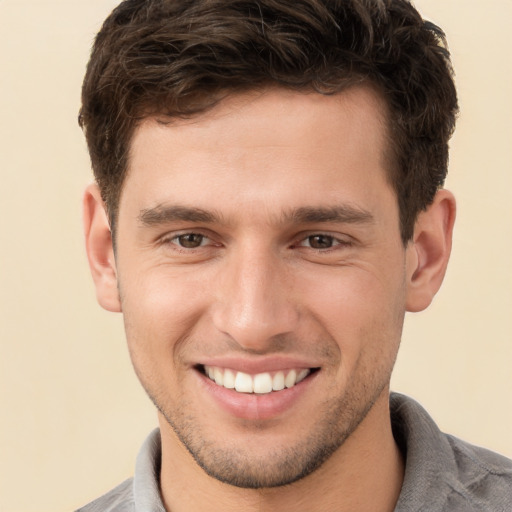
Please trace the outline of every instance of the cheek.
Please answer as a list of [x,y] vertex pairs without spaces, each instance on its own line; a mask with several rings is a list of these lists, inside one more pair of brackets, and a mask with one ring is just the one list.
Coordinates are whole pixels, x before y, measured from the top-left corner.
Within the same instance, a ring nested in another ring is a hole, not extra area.
[[123,305],[123,312],[125,316],[129,316],[138,324],[146,324],[146,327],[157,329],[161,327],[167,329],[171,326],[179,327],[182,322],[191,322],[191,316],[199,314],[206,290],[201,285],[201,280],[199,276],[190,271],[177,273],[161,267],[144,272],[140,272],[139,276],[126,280],[121,276],[120,294]]
[[332,339],[336,340],[344,359],[357,360],[361,352],[372,352],[384,353],[387,349],[394,350],[400,340],[405,308],[405,287],[403,273],[397,268],[395,272],[382,273],[373,267],[347,267],[335,270],[331,269],[323,276],[319,274],[305,282],[302,295],[310,300],[308,308],[316,318],[317,322],[321,323]]
[[174,360],[174,366],[179,365],[180,348],[194,329],[205,308],[204,303],[204,294],[198,293],[197,284],[194,278],[177,278],[160,271],[146,273],[146,275],[125,280],[122,273],[120,291],[127,340],[134,366],[145,373],[169,374],[169,363]]

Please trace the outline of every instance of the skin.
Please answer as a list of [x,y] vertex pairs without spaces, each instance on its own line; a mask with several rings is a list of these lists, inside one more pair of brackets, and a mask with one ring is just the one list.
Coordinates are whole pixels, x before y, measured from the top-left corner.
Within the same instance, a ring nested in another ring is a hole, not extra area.
[[[400,341],[405,310],[418,311],[427,307],[442,282],[450,251],[455,202],[449,191],[439,191],[432,206],[418,218],[413,239],[405,248],[401,240],[397,199],[386,175],[386,108],[376,92],[364,86],[333,95],[305,94],[276,89],[231,96],[214,109],[193,119],[163,124],[156,119],[147,119],[137,128],[132,141],[128,174],[121,193],[115,258],[104,208],[96,184],[89,187],[85,196],[84,219],[88,254],[100,304],[108,310],[123,312],[129,349],[137,375],[158,409],[163,446],[161,488],[166,509],[176,512],[192,510],[244,510],[393,511],[403,478],[403,462],[392,436],[388,408],[389,382]],[[254,412],[251,417],[238,417],[214,399],[212,383],[197,370],[200,364],[264,370],[297,365],[319,369],[299,386],[296,398],[267,417],[257,395],[241,395],[244,406]]]

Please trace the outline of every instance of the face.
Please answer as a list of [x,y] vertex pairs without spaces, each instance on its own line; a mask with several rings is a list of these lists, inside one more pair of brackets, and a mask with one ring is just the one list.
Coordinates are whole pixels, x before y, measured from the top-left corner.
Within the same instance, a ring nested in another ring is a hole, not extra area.
[[406,251],[400,238],[397,198],[387,180],[384,157],[386,144],[385,111],[378,96],[368,88],[356,88],[331,96],[275,90],[229,97],[212,111],[191,120],[164,123],[148,118],[136,131],[132,142],[129,169],[121,196],[118,220],[116,270],[130,353],[139,379],[162,414],[162,435],[180,440],[206,472],[222,481],[244,487],[266,487],[290,483],[317,469],[365,421],[375,404],[387,401],[388,383],[400,340],[406,297]]

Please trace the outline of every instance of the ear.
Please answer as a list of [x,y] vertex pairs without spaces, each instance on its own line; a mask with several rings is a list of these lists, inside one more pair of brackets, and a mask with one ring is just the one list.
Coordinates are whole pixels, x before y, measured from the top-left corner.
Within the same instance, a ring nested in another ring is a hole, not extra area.
[[412,312],[422,311],[429,306],[443,281],[451,251],[452,243],[452,235],[456,209],[455,199],[452,193],[443,189],[437,192],[433,202],[426,211],[420,213],[416,222],[413,237],[407,248],[407,260],[406,264],[407,280],[407,293],[406,310]]
[[104,309],[115,312],[121,312],[121,305],[117,283],[117,274],[112,239],[110,228],[106,211],[98,186],[94,183],[86,188],[83,201],[83,220],[86,248],[89,264],[96,289],[97,300]]

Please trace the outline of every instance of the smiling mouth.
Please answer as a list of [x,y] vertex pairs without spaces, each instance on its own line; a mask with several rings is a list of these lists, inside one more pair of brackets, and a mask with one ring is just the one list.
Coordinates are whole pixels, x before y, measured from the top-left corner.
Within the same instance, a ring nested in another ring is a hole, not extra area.
[[280,391],[294,387],[312,374],[318,371],[320,368],[296,369],[291,369],[273,372],[264,372],[253,375],[246,373],[229,369],[212,366],[200,365],[198,368],[203,374],[219,386],[242,393],[267,394]]

